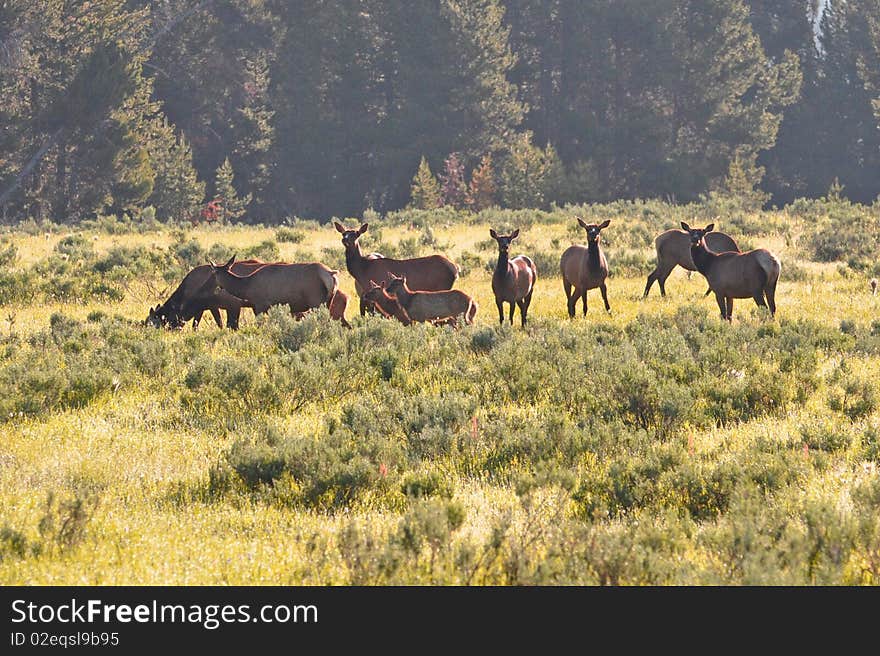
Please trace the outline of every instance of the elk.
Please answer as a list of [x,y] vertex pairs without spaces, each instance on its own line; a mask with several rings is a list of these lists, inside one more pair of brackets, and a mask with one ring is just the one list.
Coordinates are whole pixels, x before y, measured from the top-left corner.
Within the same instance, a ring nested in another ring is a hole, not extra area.
[[[662,233],[655,238],[654,243],[657,256],[657,265],[655,269],[648,277],[644,293],[646,298],[655,280],[659,285],[661,296],[666,297],[665,283],[674,268],[678,265],[689,271],[697,271],[690,254],[690,239],[688,233],[679,229],[671,229]],[[718,253],[729,251],[741,252],[738,245],[730,236],[718,231],[714,231],[706,234],[706,244],[710,250]],[[712,293],[710,288],[705,295]]]
[[752,298],[759,307],[768,307],[772,316],[776,316],[775,291],[780,273],[781,265],[776,256],[766,249],[757,249],[745,252],[730,252],[716,253],[706,247],[705,235],[713,230],[715,224],[710,224],[705,229],[691,228],[686,222],[681,222],[682,228],[688,232],[691,244],[691,257],[698,271],[706,277],[710,288],[715,294],[723,320],[732,321],[733,298]]
[[[331,319],[340,321],[343,326],[348,329],[352,328],[345,318],[345,311],[349,300],[348,295],[344,293],[341,289],[337,289],[330,300],[328,308]],[[294,317],[298,320],[303,319],[311,309],[306,311],[295,312]]]
[[385,289],[389,295],[394,296],[413,322],[430,322],[454,320],[450,323],[457,323],[457,318],[462,314],[466,324],[471,324],[477,311],[477,305],[471,297],[459,290],[431,291],[417,291],[409,287],[406,275],[397,276],[392,273],[390,282],[385,284]]
[[282,263],[266,264],[247,275],[238,275],[231,270],[235,259],[234,255],[226,264],[220,266],[211,261],[212,274],[216,284],[233,295],[248,300],[253,308],[255,315],[264,314],[272,305],[287,304],[293,314],[301,313],[325,304],[329,307],[338,287],[337,272],[320,263]]
[[368,302],[373,303],[379,313],[386,318],[394,317],[404,325],[410,325],[412,321],[406,311],[400,304],[398,299],[388,294],[385,288],[371,281],[371,287],[363,293],[362,299]]
[[577,300],[581,297],[583,304],[583,316],[587,315],[587,290],[599,287],[607,312],[611,311],[607,296],[606,279],[608,275],[608,265],[604,254],[600,246],[600,232],[611,224],[609,219],[600,224],[588,224],[576,216],[578,222],[587,232],[588,246],[573,245],[566,249],[562,255],[560,265],[566,297],[569,317],[574,318]]
[[512,326],[516,305],[520,308],[522,327],[526,325],[528,310],[537,276],[535,264],[529,257],[522,254],[510,260],[509,255],[510,244],[519,236],[519,229],[514,230],[510,235],[499,235],[494,229],[490,229],[490,236],[498,243],[499,257],[492,278],[492,288],[499,313],[500,325],[504,324],[504,310],[503,305],[506,301],[510,306],[509,319]]
[[334,221],[334,227],[342,235],[347,269],[355,280],[355,290],[361,298],[360,312],[363,316],[371,305],[363,300],[364,292],[370,288],[370,281],[382,284],[389,281],[391,275],[406,276],[412,290],[425,291],[438,291],[451,289],[460,271],[454,263],[444,256],[436,255],[402,260],[382,257],[363,256],[358,241],[359,237],[367,231],[369,223],[364,223],[357,229],[346,229],[339,221]]
[[[227,314],[227,325],[230,329],[237,330],[242,307],[252,307],[249,302],[218,289],[216,284],[211,284],[211,266],[206,264],[195,267],[187,274],[165,303],[150,309],[145,324],[157,327],[167,326],[180,329],[188,319],[193,319],[193,329],[197,328],[205,310],[210,311],[218,327],[223,328],[223,322],[219,310],[224,309]],[[258,260],[250,259],[234,263],[233,272],[243,276],[266,264]]]

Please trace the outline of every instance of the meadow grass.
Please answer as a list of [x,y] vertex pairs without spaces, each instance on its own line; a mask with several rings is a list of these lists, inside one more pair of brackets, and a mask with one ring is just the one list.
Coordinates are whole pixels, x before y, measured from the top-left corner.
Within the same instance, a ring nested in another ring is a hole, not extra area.
[[[396,221],[372,217],[362,248],[403,256],[442,252],[465,266],[457,285],[480,304],[475,325],[455,331],[359,317],[352,277],[345,272],[339,235],[330,225],[293,224],[294,239],[269,226],[166,227],[126,235],[53,226],[42,232],[8,231],[2,238],[18,252],[5,274],[27,276],[32,296],[0,306],[0,382],[5,416],[0,444],[0,584],[34,584],[877,584],[880,579],[880,391],[880,296],[871,296],[864,271],[841,261],[818,262],[806,239],[812,222],[783,212],[743,216],[730,232],[749,246],[767,246],[783,261],[775,322],[746,299],[735,303],[733,325],[722,324],[702,277],[676,270],[667,283],[668,297],[641,298],[646,276],[653,266],[652,234],[677,224],[679,214],[596,207],[593,214],[613,216],[604,245],[612,273],[608,286],[612,313],[605,313],[597,289],[589,292],[589,315],[568,320],[558,265],[560,252],[583,237],[564,216],[485,215]],[[218,329],[207,314],[198,331],[157,331],[140,325],[173,271],[193,265],[170,253],[194,240],[200,257],[218,244],[231,253],[270,247],[285,261],[316,259],[338,269],[354,329],[347,332],[321,310],[297,323],[279,309],[258,320],[246,309],[238,333]],[[528,328],[498,326],[489,269],[498,254],[487,232],[524,222],[511,254],[528,253],[540,264]],[[138,249],[143,275],[110,268],[99,275],[120,293],[52,300],[44,287],[92,267],[105,253]],[[81,234],[94,252],[43,271],[70,234]]]

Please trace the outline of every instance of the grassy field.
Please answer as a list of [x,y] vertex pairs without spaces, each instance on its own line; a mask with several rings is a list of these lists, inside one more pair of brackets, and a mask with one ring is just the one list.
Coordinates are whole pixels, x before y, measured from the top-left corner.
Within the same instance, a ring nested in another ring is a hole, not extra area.
[[[332,227],[304,221],[283,228],[230,226],[136,228],[105,220],[76,230],[59,226],[23,226],[0,235],[0,570],[1,584],[877,584],[880,580],[880,413],[880,296],[873,296],[867,281],[877,274],[877,210],[818,203],[784,212],[736,213],[717,221],[745,247],[770,247],[782,261],[776,321],[744,299],[735,305],[733,324],[723,324],[701,276],[675,271],[667,284],[668,297],[641,295],[653,262],[652,236],[684,219],[700,225],[715,217],[713,209],[635,203],[581,209],[592,217],[613,219],[603,241],[611,272],[608,315],[593,290],[587,317],[569,321],[557,262],[562,250],[585,240],[570,211],[451,213],[371,217],[363,249],[401,256],[442,252],[463,266],[457,285],[480,304],[475,325],[456,331],[359,317],[338,234]],[[207,314],[198,330],[158,331],[141,325],[149,306],[165,298],[190,266],[234,253],[291,261],[319,260],[340,271],[341,288],[352,296],[347,332],[321,309],[299,323],[279,308],[258,321],[245,309],[239,332],[218,329]],[[498,328],[489,268],[497,255],[488,227],[522,229],[511,254],[529,253],[539,265],[529,327]]]

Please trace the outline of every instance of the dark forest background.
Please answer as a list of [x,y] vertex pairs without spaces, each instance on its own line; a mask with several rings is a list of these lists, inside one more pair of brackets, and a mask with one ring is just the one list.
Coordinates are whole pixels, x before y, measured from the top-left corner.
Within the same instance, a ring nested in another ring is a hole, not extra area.
[[193,219],[214,199],[227,220],[274,223],[295,216],[324,219],[412,206],[534,207],[643,197],[690,203],[713,193],[747,194],[767,206],[825,195],[831,186],[854,202],[873,203],[880,189],[880,1],[756,0],[347,0],[219,0],[196,2],[161,0],[0,0],[0,218],[9,223],[25,219],[73,222],[102,213],[157,216],[160,220]]

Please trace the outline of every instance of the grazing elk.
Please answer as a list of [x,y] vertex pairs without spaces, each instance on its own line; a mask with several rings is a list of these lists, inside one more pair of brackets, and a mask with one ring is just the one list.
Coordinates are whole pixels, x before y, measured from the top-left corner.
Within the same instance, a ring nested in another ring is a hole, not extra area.
[[370,305],[363,300],[363,293],[370,288],[370,280],[382,285],[390,279],[391,274],[407,276],[411,290],[428,291],[438,291],[451,289],[459,273],[458,267],[445,256],[436,255],[402,260],[382,257],[363,256],[358,243],[359,237],[368,230],[368,223],[364,223],[357,229],[348,229],[338,222],[334,221],[335,228],[342,235],[347,269],[355,280],[356,291],[361,298],[360,309],[361,315],[365,314]]
[[[223,290],[217,290],[217,285],[211,283],[211,266],[206,264],[195,267],[184,278],[165,303],[150,309],[146,324],[156,327],[165,327],[181,328],[187,320],[193,319],[193,329],[197,328],[205,310],[210,311],[218,327],[223,328],[223,322],[219,310],[224,309],[227,314],[227,327],[237,330],[242,307],[251,307],[250,303]],[[245,275],[264,265],[261,261],[251,259],[233,263],[233,272],[240,275]]]
[[390,274],[391,280],[385,286],[387,293],[397,299],[412,321],[421,322],[440,322],[456,324],[459,316],[463,316],[466,324],[471,324],[477,311],[477,305],[471,297],[459,290],[431,291],[416,291],[408,286],[407,277]]
[[[674,268],[678,265],[689,271],[697,271],[696,267],[693,262],[690,251],[691,242],[687,232],[679,229],[670,229],[657,236],[654,241],[657,257],[657,265],[655,269],[648,277],[643,297],[647,297],[655,279],[659,285],[661,296],[666,297],[665,283]],[[705,240],[708,248],[714,252],[719,253],[729,251],[741,252],[735,240],[726,234],[718,231],[714,231],[706,234]],[[705,295],[712,293],[710,288]]]
[[379,313],[386,318],[395,318],[404,325],[410,325],[412,321],[406,311],[400,304],[398,299],[388,294],[385,288],[371,281],[371,287],[366,290],[362,296],[363,300],[373,304]]
[[498,243],[499,257],[492,278],[492,288],[499,313],[500,325],[504,323],[504,310],[503,305],[506,301],[510,306],[509,319],[512,326],[516,307],[519,306],[521,315],[521,326],[525,326],[527,319],[527,314],[537,276],[535,264],[529,257],[522,254],[510,260],[509,255],[510,243],[519,236],[519,230],[514,230],[510,235],[499,235],[494,229],[490,229],[490,236]]
[[757,249],[745,252],[730,252],[716,253],[706,247],[705,235],[713,230],[715,224],[710,224],[705,229],[692,228],[685,222],[681,222],[681,227],[689,233],[691,245],[691,257],[698,271],[706,277],[710,288],[715,294],[721,313],[722,319],[732,320],[733,298],[752,298],[759,307],[768,307],[772,316],[776,316],[775,291],[781,268],[779,260],[767,249]]
[[583,316],[587,315],[587,290],[599,287],[607,312],[611,311],[607,296],[606,279],[608,275],[608,265],[599,243],[601,231],[610,225],[610,219],[600,224],[587,224],[581,218],[577,218],[578,223],[587,231],[588,246],[573,245],[564,251],[560,261],[560,265],[566,297],[569,317],[574,318],[577,300],[581,297],[583,304]]
[[235,255],[224,265],[211,264],[212,272],[217,285],[233,295],[246,299],[250,302],[256,316],[266,312],[273,305],[287,304],[294,315],[327,304],[328,308],[338,288],[337,272],[320,263],[282,263],[266,264],[248,275],[242,276],[230,271],[235,259]]

